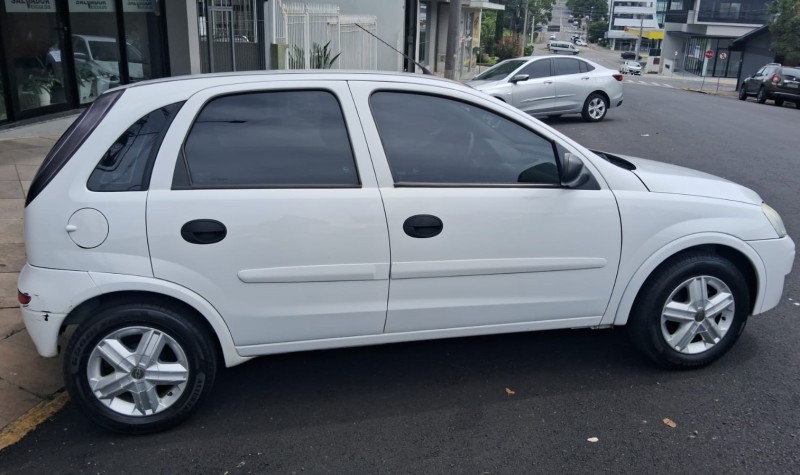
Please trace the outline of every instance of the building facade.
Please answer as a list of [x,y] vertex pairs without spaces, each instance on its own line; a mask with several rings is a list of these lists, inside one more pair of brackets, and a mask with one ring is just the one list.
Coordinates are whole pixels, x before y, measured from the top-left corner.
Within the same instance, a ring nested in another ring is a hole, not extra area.
[[[609,48],[617,50],[634,50],[639,37],[638,33],[640,28],[644,30],[659,30],[659,25],[656,17],[657,9],[657,0],[611,0],[609,29],[606,35]],[[651,45],[644,42],[641,49],[648,49]],[[635,28],[636,34],[628,31]]]
[[767,23],[769,19],[768,3],[759,0],[669,0],[665,23],[665,37],[663,45],[664,67],[676,71],[684,71],[701,76],[718,77],[737,77],[742,59],[742,52],[731,47],[734,40]]

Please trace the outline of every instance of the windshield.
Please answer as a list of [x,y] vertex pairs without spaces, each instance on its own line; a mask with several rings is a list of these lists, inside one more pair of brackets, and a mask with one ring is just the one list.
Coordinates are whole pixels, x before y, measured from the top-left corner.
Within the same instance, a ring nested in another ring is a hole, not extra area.
[[504,78],[524,64],[527,60],[506,60],[485,71],[474,78],[474,80],[495,80]]

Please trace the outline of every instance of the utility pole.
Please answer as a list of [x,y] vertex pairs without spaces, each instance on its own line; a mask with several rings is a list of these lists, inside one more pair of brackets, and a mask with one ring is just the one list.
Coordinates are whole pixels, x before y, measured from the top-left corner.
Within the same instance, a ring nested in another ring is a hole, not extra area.
[[642,39],[644,15],[640,14],[641,19],[640,21],[640,25],[639,34],[636,46],[636,61],[639,62],[640,58],[640,51]]
[[520,52],[520,56],[524,56],[525,50],[525,46],[527,34],[527,30],[528,22],[527,23],[528,15],[528,9],[526,4],[525,9],[525,13],[523,22],[523,26],[522,39],[520,42],[522,51]]
[[461,8],[461,0],[451,0],[449,6],[450,10],[449,12],[448,27],[446,41],[445,70],[445,78],[450,79],[455,79],[455,67],[457,52],[459,45],[459,32]]

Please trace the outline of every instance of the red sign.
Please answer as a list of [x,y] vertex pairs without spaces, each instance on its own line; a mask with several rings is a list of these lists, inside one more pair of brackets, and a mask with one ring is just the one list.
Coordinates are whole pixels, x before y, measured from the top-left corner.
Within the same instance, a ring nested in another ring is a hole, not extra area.
[[713,50],[709,50],[705,52],[705,57],[709,59],[713,58],[714,54]]

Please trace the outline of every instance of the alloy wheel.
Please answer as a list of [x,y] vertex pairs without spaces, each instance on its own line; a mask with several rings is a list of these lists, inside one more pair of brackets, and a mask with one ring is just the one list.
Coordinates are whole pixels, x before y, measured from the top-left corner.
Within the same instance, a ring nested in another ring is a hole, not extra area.
[[715,277],[703,275],[691,278],[680,284],[669,296],[663,308],[661,318],[661,333],[666,343],[674,350],[683,354],[698,354],[711,349],[723,339],[731,327],[735,311],[735,304],[733,292],[723,281]]
[[598,97],[594,97],[589,103],[588,108],[588,114],[592,119],[597,120],[603,118],[606,112],[606,107],[605,103],[602,98]]
[[127,416],[146,416],[160,413],[174,404],[184,392],[189,376],[189,366],[186,353],[176,340],[159,329],[142,326],[120,328],[99,341],[89,356],[86,375],[90,389],[100,402],[116,413]]

